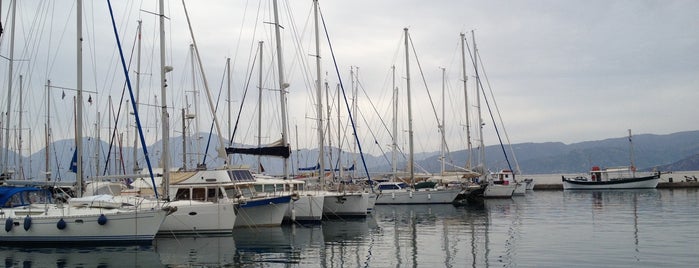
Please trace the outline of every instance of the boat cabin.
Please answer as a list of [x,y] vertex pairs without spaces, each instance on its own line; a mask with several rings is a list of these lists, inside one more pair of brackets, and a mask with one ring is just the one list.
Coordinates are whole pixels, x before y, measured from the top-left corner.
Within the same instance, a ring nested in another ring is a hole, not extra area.
[[33,204],[45,204],[48,202],[50,203],[52,199],[52,196],[49,190],[33,187],[0,187],[0,200],[1,208],[11,208],[27,206]]

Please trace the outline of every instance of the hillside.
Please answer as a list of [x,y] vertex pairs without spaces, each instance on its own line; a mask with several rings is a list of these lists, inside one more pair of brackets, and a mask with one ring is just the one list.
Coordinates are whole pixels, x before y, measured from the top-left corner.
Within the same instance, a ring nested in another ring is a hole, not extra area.
[[[630,155],[628,137],[620,137],[601,140],[566,144],[560,142],[528,143],[513,144],[505,147],[511,167],[515,169],[518,162],[521,172],[529,174],[579,173],[588,171],[591,166],[621,166],[628,165]],[[699,170],[699,131],[688,131],[664,135],[642,134],[633,137],[635,163],[639,170],[649,170],[654,169],[669,171]],[[74,174],[67,171],[74,148],[73,140],[61,140],[53,143],[51,157],[52,177],[67,180],[74,180]],[[122,169],[129,171],[134,167],[131,160],[133,153],[131,146],[117,150],[112,147],[108,174],[122,173]],[[293,150],[289,162],[291,173],[299,167],[311,167],[317,164],[318,150]],[[40,178],[44,176],[45,154],[43,149],[24,159],[25,173],[29,178]],[[416,171],[438,172],[441,166],[439,160],[439,152],[423,152],[416,155]],[[505,169],[509,168],[500,146],[486,146],[486,166],[491,170]],[[371,173],[385,173],[391,170],[390,160],[392,156],[388,155],[365,155],[364,159]],[[96,170],[95,157],[95,141],[85,137],[85,163],[87,176],[93,176]],[[172,161],[174,167],[182,167],[182,137],[172,137],[171,142]],[[262,165],[268,174],[282,174],[282,160],[275,158],[262,158]],[[468,153],[464,150],[452,152],[446,160],[456,166],[465,166]],[[152,167],[157,167],[162,145],[159,142],[148,147]],[[236,155],[233,159],[233,164],[245,164],[257,169],[256,157]],[[100,173],[104,173],[104,161],[110,151],[107,143],[100,141]],[[209,167],[219,167],[223,162],[215,157],[215,152],[210,148],[206,162]],[[357,170],[363,173],[360,157],[347,152],[342,151],[342,163],[348,163],[348,159],[357,158],[358,163]],[[195,167],[197,160],[204,161],[204,154],[195,154],[188,152],[188,168]],[[14,168],[19,164],[15,153],[10,152],[10,166]],[[138,150],[139,165],[142,169],[146,167],[142,150]],[[339,151],[336,147],[331,150],[335,162],[332,166],[336,168]],[[400,156],[397,167],[405,168],[407,156]],[[211,148],[215,148],[217,139],[213,138]],[[345,169],[351,165],[345,164]],[[125,159],[122,165],[121,158]],[[476,165],[475,159],[471,162]]]

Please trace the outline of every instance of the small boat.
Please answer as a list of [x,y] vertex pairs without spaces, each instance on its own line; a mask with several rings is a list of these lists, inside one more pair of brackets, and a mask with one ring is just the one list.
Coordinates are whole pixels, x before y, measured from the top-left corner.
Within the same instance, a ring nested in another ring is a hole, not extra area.
[[562,181],[564,190],[578,190],[601,189],[633,189],[656,188],[660,177],[660,172],[656,172],[643,176],[637,176],[634,162],[631,130],[629,128],[628,133],[628,139],[630,147],[630,165],[621,167],[613,167],[601,169],[599,166],[593,166],[589,173],[589,177],[583,176],[568,178],[562,176]]
[[564,190],[608,189],[631,189],[652,188],[656,188],[661,174],[657,172],[644,176],[637,176],[633,167],[624,167],[608,168],[602,169],[597,166],[593,166],[589,174],[589,177],[585,176],[571,177],[565,178],[567,177],[562,176],[562,181]]

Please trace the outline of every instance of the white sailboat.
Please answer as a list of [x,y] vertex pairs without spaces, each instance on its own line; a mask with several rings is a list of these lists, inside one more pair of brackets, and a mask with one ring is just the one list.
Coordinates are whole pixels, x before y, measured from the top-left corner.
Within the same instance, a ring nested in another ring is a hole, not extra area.
[[382,182],[377,185],[378,194],[376,200],[376,205],[389,204],[440,204],[453,202],[457,195],[461,192],[461,188],[447,188],[443,186],[438,186],[434,188],[415,189],[414,184],[415,176],[414,171],[414,167],[412,117],[410,88],[409,47],[409,40],[408,29],[404,27],[406,68],[406,93],[408,97],[407,106],[408,104],[409,148],[409,153],[410,185],[404,182],[393,181],[389,182]]

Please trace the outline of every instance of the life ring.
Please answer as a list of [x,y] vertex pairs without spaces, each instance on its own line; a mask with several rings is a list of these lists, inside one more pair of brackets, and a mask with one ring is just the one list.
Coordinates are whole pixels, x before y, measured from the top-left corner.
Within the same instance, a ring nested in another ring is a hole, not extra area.
[[97,221],[99,225],[104,225],[106,224],[108,220],[106,216],[103,214],[101,214],[98,219],[98,221]]
[[57,228],[60,230],[62,230],[66,228],[66,223],[62,217],[57,223]]
[[6,232],[10,232],[11,231],[14,224],[13,220],[12,218],[8,218],[6,219],[5,228]]
[[27,231],[31,228],[32,220],[30,216],[28,216],[24,218],[24,221],[23,226],[25,231]]

